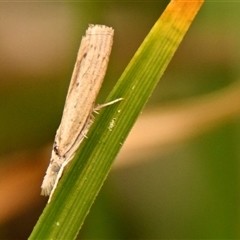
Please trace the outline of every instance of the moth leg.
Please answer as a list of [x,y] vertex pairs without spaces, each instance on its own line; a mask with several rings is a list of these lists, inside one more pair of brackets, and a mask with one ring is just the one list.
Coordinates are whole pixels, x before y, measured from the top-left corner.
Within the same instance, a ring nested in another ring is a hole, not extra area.
[[97,114],[98,114],[98,111],[102,108],[110,105],[115,104],[115,103],[120,101],[124,99],[123,98],[119,98],[117,99],[104,104],[99,104],[93,108],[93,112]]
[[64,161],[60,168],[57,174],[53,187],[50,194],[49,195],[48,203],[50,203],[52,196],[56,188],[61,177],[63,173],[63,171],[65,167],[68,163],[69,161],[65,162]]

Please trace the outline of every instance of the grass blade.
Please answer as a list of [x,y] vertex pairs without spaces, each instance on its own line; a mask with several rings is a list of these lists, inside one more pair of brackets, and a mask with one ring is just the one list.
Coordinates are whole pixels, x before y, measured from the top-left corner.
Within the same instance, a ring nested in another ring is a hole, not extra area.
[[142,44],[139,48],[124,72],[113,90],[108,97],[107,102],[122,97],[124,100],[101,110],[88,134],[88,138],[84,140],[77,153],[66,171],[57,188],[50,203],[46,207],[31,235],[29,239],[74,239],[77,235],[107,175],[115,158],[132,127],[174,54],[203,2],[203,0],[181,1],[171,1],[166,9],[149,33]]

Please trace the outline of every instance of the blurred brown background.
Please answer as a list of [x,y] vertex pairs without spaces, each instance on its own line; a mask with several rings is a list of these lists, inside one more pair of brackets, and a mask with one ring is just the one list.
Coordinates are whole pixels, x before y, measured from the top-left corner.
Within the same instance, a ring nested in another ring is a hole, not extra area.
[[[239,200],[240,122],[240,31],[239,26],[240,4],[236,2],[214,2],[206,1],[186,36],[125,144],[79,235],[79,239],[147,239],[212,238],[240,238],[239,226],[240,222]],[[115,28],[114,45],[105,81],[97,103],[103,102],[141,43],[166,6],[169,1],[129,2],[100,2],[89,1],[85,2],[12,2],[0,3],[0,169],[0,239],[26,239],[30,234],[48,199],[40,196],[40,185],[49,161],[51,146],[60,120],[67,91],[81,38],[84,34],[88,24],[104,24]]]

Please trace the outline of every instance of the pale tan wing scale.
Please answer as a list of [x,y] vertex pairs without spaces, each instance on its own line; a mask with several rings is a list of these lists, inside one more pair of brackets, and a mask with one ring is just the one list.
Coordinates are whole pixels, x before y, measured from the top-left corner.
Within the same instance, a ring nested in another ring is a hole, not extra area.
[[90,25],[86,32],[86,34],[82,39],[81,43],[69,88],[65,104],[61,122],[56,134],[53,148],[50,163],[42,184],[42,195],[50,195],[49,202],[53,192],[56,187],[64,168],[72,158],[79,145],[84,138],[91,124],[91,116],[96,98],[98,94],[102,84],[106,71],[113,42],[114,29],[103,25]]
[[78,55],[67,96],[63,114],[61,123],[57,132],[55,141],[61,156],[66,155],[78,139],[79,133],[86,123],[93,109],[94,103],[101,87],[106,72],[113,41],[113,29],[105,26],[95,25],[88,28],[86,35],[82,40]]

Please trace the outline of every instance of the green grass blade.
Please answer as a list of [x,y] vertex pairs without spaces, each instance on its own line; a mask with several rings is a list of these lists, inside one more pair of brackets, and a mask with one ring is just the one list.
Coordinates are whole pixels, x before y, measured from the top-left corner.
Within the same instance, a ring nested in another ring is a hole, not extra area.
[[176,50],[195,16],[201,6],[202,1],[172,1],[151,30],[125,70],[115,87],[107,99],[109,101],[122,97],[125,99],[101,110],[89,132],[88,138],[83,141],[76,155],[63,176],[54,194],[51,202],[46,207],[31,235],[29,239],[74,239],[77,235],[107,175],[116,156],[142,109],[150,96]]

